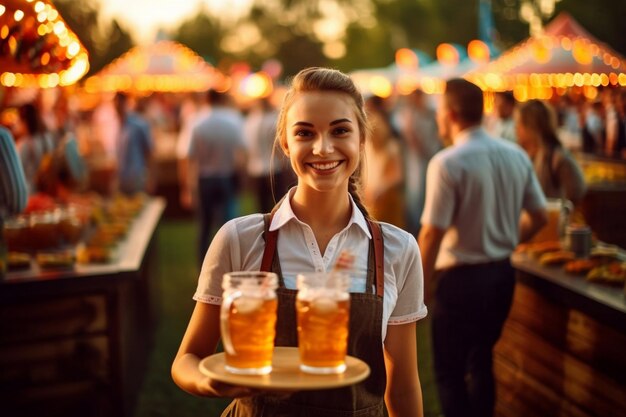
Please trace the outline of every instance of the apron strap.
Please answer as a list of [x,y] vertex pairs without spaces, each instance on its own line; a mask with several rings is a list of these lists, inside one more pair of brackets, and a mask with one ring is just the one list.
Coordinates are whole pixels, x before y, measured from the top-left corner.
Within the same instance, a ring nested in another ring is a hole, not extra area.
[[276,250],[278,234],[278,230],[270,231],[269,228],[273,217],[273,213],[264,214],[264,219],[265,227],[264,234],[265,246],[261,266],[261,271],[268,272],[272,272],[272,264]]
[[374,241],[375,274],[376,288],[376,295],[383,298],[384,290],[384,249],[382,232],[380,223],[367,219],[368,225]]

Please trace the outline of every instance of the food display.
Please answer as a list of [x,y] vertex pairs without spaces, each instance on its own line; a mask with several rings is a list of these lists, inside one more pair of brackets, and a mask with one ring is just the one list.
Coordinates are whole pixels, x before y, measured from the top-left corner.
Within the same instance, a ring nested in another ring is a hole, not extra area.
[[548,252],[543,254],[539,259],[539,263],[543,265],[561,265],[574,260],[576,255],[573,252],[564,250],[558,250],[556,251]]
[[601,264],[601,261],[594,259],[578,259],[567,262],[564,266],[564,270],[570,274],[579,275],[586,275],[588,272]]
[[626,164],[619,161],[595,161],[588,159],[581,161],[581,166],[586,183],[590,185],[605,184],[617,184],[626,185]]
[[517,251],[526,253],[530,256],[534,258],[540,258],[543,254],[551,252],[556,251],[562,250],[562,246],[561,242],[557,241],[545,241],[543,242],[532,243],[526,244],[522,244],[518,246]]
[[626,262],[615,261],[610,263],[593,268],[587,275],[587,281],[601,283],[610,285],[623,286],[626,282]]
[[114,262],[118,246],[125,238],[134,220],[146,204],[146,196],[142,194],[130,197],[119,195],[107,200],[95,194],[78,195],[72,196],[61,203],[41,194],[34,194],[29,200],[27,207],[23,213],[6,221],[2,231],[9,250],[9,269],[29,268],[32,260],[42,269],[72,267],[76,264],[100,264]]
[[31,264],[31,257],[28,253],[18,252],[9,252],[7,255],[8,270],[17,270],[22,269],[29,268]]
[[517,253],[523,253],[536,260],[542,265],[548,267],[561,267],[565,272],[574,276],[584,276],[588,282],[617,286],[624,286],[626,282],[626,253],[614,245],[607,245],[597,241],[588,258],[576,258],[573,252],[569,251],[558,241],[546,242],[525,244],[518,246]]
[[66,268],[73,267],[75,263],[75,256],[73,250],[63,250],[65,251],[51,252],[38,252],[36,255],[36,261],[39,266],[44,269],[49,268]]

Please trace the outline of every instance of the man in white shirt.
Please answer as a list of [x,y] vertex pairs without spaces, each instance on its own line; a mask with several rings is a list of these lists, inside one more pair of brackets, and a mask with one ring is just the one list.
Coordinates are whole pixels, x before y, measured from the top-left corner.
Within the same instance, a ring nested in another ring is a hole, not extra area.
[[189,183],[188,188],[197,187],[198,204],[197,213],[200,224],[198,254],[198,260],[201,262],[209,246],[211,236],[227,221],[236,216],[236,205],[238,178],[246,167],[246,152],[243,137],[243,118],[237,109],[231,108],[228,104],[228,96],[211,89],[207,94],[207,99],[211,109],[203,118],[198,120],[192,129],[191,139],[188,152],[189,168]]
[[429,165],[427,175],[426,199],[418,241],[423,258],[425,288],[427,296],[432,289],[434,270],[438,269],[433,316],[433,337],[435,370],[442,407],[446,417],[471,416],[487,417],[493,415],[495,390],[492,368],[492,352],[510,308],[516,276],[508,258],[518,243],[527,240],[547,222],[546,201],[530,161],[522,149],[513,144],[489,137],[481,127],[483,112],[483,94],[479,88],[466,80],[456,79],[449,81],[436,117],[441,138],[452,140],[453,145],[434,156]]
[[243,130],[248,152],[248,158],[247,171],[252,190],[256,198],[260,212],[267,213],[275,206],[275,200],[279,201],[288,190],[289,183],[295,184],[295,180],[288,160],[280,150],[273,152],[275,145],[277,111],[272,104],[269,97],[265,97],[258,100],[245,119]]

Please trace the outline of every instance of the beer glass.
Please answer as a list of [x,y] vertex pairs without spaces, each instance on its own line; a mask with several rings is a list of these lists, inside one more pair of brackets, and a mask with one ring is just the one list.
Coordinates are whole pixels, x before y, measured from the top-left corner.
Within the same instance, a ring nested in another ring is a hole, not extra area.
[[558,241],[565,237],[565,229],[569,222],[570,215],[573,211],[573,205],[571,201],[563,199],[553,199],[549,198],[547,201],[547,205],[548,223],[533,236],[529,241],[531,243],[535,243],[549,241]]
[[249,375],[259,375],[268,374],[272,369],[272,357],[275,335],[277,300],[275,291],[277,284],[277,275],[269,272],[252,272],[244,271],[224,274],[222,285],[224,291],[220,314],[220,327],[226,362],[225,369],[231,373]]
[[348,291],[349,283],[349,274],[333,271],[325,273],[305,273],[297,275],[297,286],[298,290],[296,302],[298,342],[300,357],[300,368],[303,372],[315,374],[336,374],[344,372],[346,368],[345,359],[347,351],[350,299]]

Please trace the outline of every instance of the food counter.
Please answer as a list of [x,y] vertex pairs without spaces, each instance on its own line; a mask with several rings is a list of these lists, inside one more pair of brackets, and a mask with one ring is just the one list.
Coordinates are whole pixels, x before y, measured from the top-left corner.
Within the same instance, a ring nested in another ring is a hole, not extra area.
[[585,278],[567,273],[559,266],[545,267],[527,254],[515,254],[512,259],[518,280],[511,312],[495,350],[494,366],[498,387],[497,416],[574,416],[578,417],[605,416],[626,416],[626,324],[626,301],[623,288],[588,282]]
[[42,269],[33,260],[26,270],[9,272],[4,281],[0,282],[0,388],[2,410],[12,416],[52,415],[73,416],[128,416],[132,414],[136,395],[143,377],[157,319],[156,298],[158,294],[154,272],[156,229],[165,206],[163,199],[148,199],[138,215],[132,222],[125,239],[118,244],[110,261],[102,264],[76,264],[68,268]]

